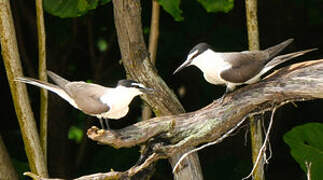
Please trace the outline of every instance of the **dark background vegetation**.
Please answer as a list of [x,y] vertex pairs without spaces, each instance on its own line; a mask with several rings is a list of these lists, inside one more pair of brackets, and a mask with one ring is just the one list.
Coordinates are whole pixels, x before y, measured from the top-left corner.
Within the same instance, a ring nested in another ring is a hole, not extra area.
[[[180,99],[186,110],[191,111],[201,108],[222,95],[225,87],[217,87],[207,83],[197,68],[190,67],[173,76],[172,72],[184,61],[189,50],[198,42],[205,41],[212,45],[219,51],[240,51],[248,49],[244,1],[235,1],[234,8],[228,13],[207,13],[200,4],[193,0],[186,0],[181,2],[181,8],[183,12],[184,21],[178,23],[165,11],[161,10],[159,44],[156,65],[160,75],[178,95],[178,88],[185,88],[185,94]],[[125,72],[120,62],[120,56],[114,24],[112,3],[109,3],[79,18],[62,19],[45,13],[47,41],[47,68],[70,80],[85,80],[108,86],[114,86],[119,79],[125,78]],[[49,92],[49,131],[48,168],[51,177],[75,177],[92,173],[108,171],[112,168],[116,170],[126,170],[134,164],[139,156],[138,147],[118,150],[97,144],[89,140],[85,134],[79,142],[70,136],[73,134],[80,135],[79,131],[86,133],[87,128],[94,125],[98,125],[98,121],[94,118],[86,116],[73,108],[57,96]],[[316,47],[321,49],[291,62],[322,58],[323,40],[323,1],[319,0],[273,0],[259,2],[258,8],[260,37],[260,43],[262,49],[290,38],[296,39],[284,52],[289,52]],[[279,109],[275,116],[274,128],[271,134],[272,159],[265,169],[267,179],[306,179],[305,174],[289,153],[289,147],[282,140],[282,135],[295,126],[310,122],[322,122],[322,114],[323,103],[319,100],[296,103],[297,107],[289,104]],[[248,128],[246,123],[234,136],[228,138],[220,144],[205,149],[199,152],[200,161],[205,179],[240,179],[248,174],[252,168],[249,138],[245,138]],[[11,1],[23,67],[26,76],[37,77],[38,60],[37,55],[37,31],[35,21],[35,11],[33,1]],[[0,68],[1,106],[0,110],[1,118],[0,132],[17,169],[21,173],[28,170],[28,166],[23,144],[13,106],[3,64],[1,60]],[[140,120],[142,103],[139,97],[131,105],[131,111],[124,119],[110,123],[113,128],[121,128]],[[172,179],[171,170],[167,160],[162,160],[157,163],[157,169],[153,179]],[[142,1],[142,21],[146,39],[148,40],[150,21],[151,1]],[[31,102],[36,119],[39,119],[39,88],[28,86]],[[107,50],[100,50],[98,44],[107,44]],[[265,124],[269,117],[267,113]]]

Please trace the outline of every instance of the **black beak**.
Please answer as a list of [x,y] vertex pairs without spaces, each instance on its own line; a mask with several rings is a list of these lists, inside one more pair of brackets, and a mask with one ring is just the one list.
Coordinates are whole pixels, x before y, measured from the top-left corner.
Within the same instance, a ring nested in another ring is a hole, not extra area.
[[152,88],[140,88],[140,91],[143,93],[148,94],[152,94],[156,91]]
[[186,67],[190,66],[192,61],[192,59],[187,59],[184,63],[177,68],[173,73],[173,75],[179,71],[185,68]]

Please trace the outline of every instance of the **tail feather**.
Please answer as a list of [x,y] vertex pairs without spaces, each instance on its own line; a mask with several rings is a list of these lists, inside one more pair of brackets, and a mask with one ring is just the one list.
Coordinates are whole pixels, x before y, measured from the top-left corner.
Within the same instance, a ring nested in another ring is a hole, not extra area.
[[278,65],[283,64],[281,63],[287,62],[287,61],[297,57],[313,51],[318,50],[318,48],[312,48],[314,49],[309,49],[300,51],[287,54],[278,56],[269,61],[265,66],[262,73],[260,74],[263,74],[270,70]]
[[65,91],[60,87],[56,85],[42,81],[35,79],[27,77],[18,77],[15,81],[21,82],[37,86],[41,88],[43,88],[55,93],[67,101],[72,105],[75,107],[76,107],[76,105],[73,99],[68,95],[66,91]]
[[270,47],[264,50],[268,53],[269,57],[268,60],[272,59],[274,57],[284,49],[291,43],[295,40],[291,38],[287,40],[284,40],[286,41],[280,43],[280,44]]
[[59,86],[63,88],[64,88],[66,84],[70,82],[70,81],[67,80],[62,77],[51,71],[47,71],[48,76]]

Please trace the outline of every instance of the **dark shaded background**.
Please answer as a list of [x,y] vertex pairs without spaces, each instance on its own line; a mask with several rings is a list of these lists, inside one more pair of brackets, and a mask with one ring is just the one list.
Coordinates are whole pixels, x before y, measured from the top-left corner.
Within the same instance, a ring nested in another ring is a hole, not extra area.
[[[181,6],[184,18],[184,22],[175,22],[171,16],[162,10],[161,12],[159,46],[157,56],[157,68],[161,76],[176,93],[181,86],[185,88],[185,95],[180,99],[186,110],[191,111],[196,110],[210,103],[224,93],[224,87],[217,87],[209,84],[203,79],[202,74],[197,68],[188,68],[172,77],[172,73],[184,60],[189,50],[198,42],[205,41],[212,45],[219,51],[239,51],[246,50],[248,46],[245,19],[245,10],[243,1],[235,1],[235,8],[228,13],[208,13],[194,0],[184,0]],[[68,19],[62,19],[46,14],[47,52],[48,68],[70,80],[87,80],[107,86],[114,86],[119,79],[125,78],[125,73],[120,61],[120,57],[113,20],[112,3],[95,10],[80,18]],[[112,168],[119,171],[128,169],[134,164],[139,156],[139,148],[123,149],[116,150],[110,147],[98,145],[84,137],[80,144],[68,139],[68,132],[71,126],[80,127],[85,133],[87,128],[98,123],[95,118],[89,117],[74,109],[64,101],[49,92],[49,132],[48,169],[51,177],[75,177],[92,173],[108,171]],[[270,1],[259,1],[259,19],[260,41],[262,49],[280,42],[289,38],[295,38],[294,43],[287,48],[285,53],[315,47],[323,49],[323,2],[319,0],[272,0]],[[323,104],[321,100],[296,103],[298,107],[288,104],[277,111],[270,141],[272,146],[272,159],[265,169],[267,179],[306,179],[304,173],[289,153],[289,148],[282,140],[282,135],[295,126],[310,122],[322,122],[322,111]],[[248,128],[247,123],[233,136],[228,138],[220,144],[200,151],[199,155],[205,179],[240,179],[248,174],[251,169],[250,146],[249,137],[245,139],[245,135]],[[35,21],[35,11],[33,1],[11,1],[18,39],[21,58],[26,76],[37,77],[37,31]],[[17,169],[21,173],[28,170],[28,166],[23,144],[13,106],[2,60],[0,69],[1,105],[0,112],[2,116],[0,128],[0,132]],[[115,121],[111,123],[112,128],[121,128],[140,120],[142,101],[138,97],[131,105],[131,112],[120,121]],[[151,1],[142,1],[142,20],[146,39],[148,39],[150,22]],[[167,160],[162,160],[157,163],[157,171],[152,179],[171,179],[172,175]],[[39,89],[29,86],[30,98],[36,119],[39,119]],[[294,63],[299,61],[322,58],[322,49],[290,62]],[[108,49],[101,53],[97,47],[99,39],[108,42]],[[270,114],[266,114],[267,121]]]

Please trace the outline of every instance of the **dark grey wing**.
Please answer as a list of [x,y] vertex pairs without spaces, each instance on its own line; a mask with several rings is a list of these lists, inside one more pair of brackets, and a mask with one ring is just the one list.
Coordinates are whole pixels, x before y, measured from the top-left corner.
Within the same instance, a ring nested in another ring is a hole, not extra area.
[[222,56],[226,61],[227,62],[232,65],[229,69],[225,70],[220,73],[220,77],[224,80],[233,83],[243,83],[247,81],[259,73],[262,69],[263,68],[268,57],[268,55],[262,51],[244,51],[246,52],[236,53],[224,53]]
[[81,110],[88,114],[100,114],[108,111],[110,108],[109,106],[105,104],[100,101],[100,98],[109,88],[104,87],[96,84],[81,82],[72,82],[65,85],[65,91],[72,97],[79,108]]

